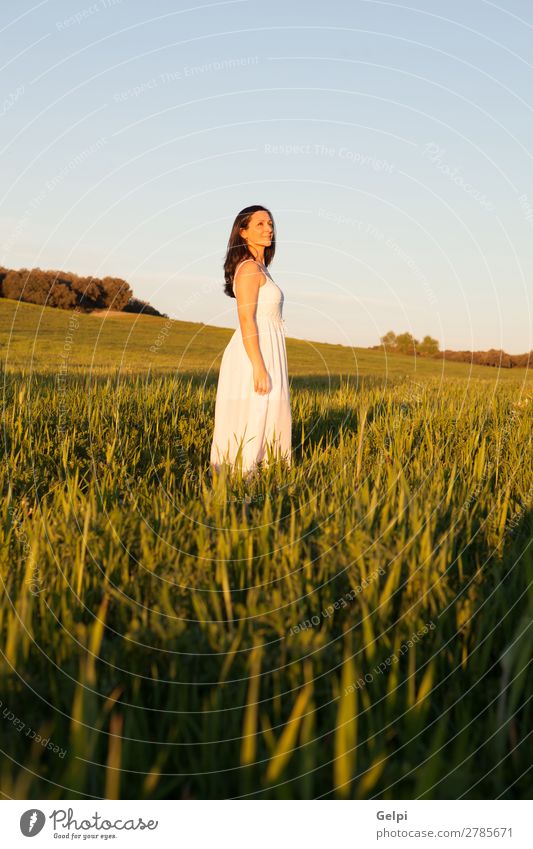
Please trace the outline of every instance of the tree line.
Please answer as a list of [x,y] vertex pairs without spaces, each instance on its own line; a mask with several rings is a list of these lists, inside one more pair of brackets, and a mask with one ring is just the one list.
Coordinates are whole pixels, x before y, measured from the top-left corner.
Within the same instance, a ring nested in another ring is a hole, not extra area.
[[[135,297],[129,284],[121,278],[108,276],[101,278],[90,276],[81,276],[74,273],[36,268],[14,270],[0,267],[0,297],[63,309],[77,309],[86,312],[103,309],[145,314],[168,318],[166,314],[160,312],[147,302]],[[373,346],[375,350],[384,347],[388,353],[397,353],[507,368],[533,366],[533,351],[519,355],[510,355],[500,349],[491,349],[487,351],[466,351],[440,350],[438,341],[427,334],[420,342],[408,332],[397,334],[391,330],[381,337],[381,345]]]
[[67,310],[77,308],[84,312],[103,309],[140,313],[166,317],[148,303],[135,297],[129,284],[123,279],[109,276],[98,278],[91,276],[80,276],[74,273],[52,270],[43,270],[39,268],[14,270],[0,267],[0,297]]
[[420,341],[414,338],[412,334],[405,332],[397,335],[393,331],[389,331],[380,338],[381,345],[374,346],[375,349],[383,347],[390,353],[398,353],[444,359],[459,362],[467,362],[475,364],[507,368],[533,366],[533,352],[517,355],[510,355],[500,349],[490,349],[486,351],[468,351],[440,350],[438,341],[427,335]]

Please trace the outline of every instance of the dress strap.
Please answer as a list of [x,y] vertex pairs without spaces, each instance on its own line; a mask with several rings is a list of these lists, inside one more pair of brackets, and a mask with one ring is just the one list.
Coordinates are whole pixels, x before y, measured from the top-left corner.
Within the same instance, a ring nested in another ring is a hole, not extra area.
[[234,272],[234,277],[235,275],[235,274],[240,265],[246,262],[251,261],[256,262],[256,260],[251,258],[247,258],[245,259],[240,261],[237,265]]

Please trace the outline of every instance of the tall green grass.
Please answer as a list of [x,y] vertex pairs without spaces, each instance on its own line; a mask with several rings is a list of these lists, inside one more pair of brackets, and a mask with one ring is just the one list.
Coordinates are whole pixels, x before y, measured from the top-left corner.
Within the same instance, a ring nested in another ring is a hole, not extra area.
[[[191,375],[84,372],[80,363],[59,384],[53,371],[10,368],[1,374],[3,392],[0,628],[3,648],[0,726],[2,756],[1,793],[14,798],[253,798],[529,798],[531,791],[530,767],[532,615],[531,490],[532,393],[517,380],[493,381],[416,375],[333,379],[292,376],[293,464],[290,470],[277,463],[252,482],[208,474],[216,382]],[[9,713],[65,751],[64,758],[17,730]]]

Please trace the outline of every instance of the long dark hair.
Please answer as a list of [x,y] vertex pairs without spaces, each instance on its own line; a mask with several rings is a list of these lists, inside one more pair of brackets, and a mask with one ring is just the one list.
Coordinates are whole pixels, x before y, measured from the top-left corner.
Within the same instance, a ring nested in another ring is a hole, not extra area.
[[261,205],[252,205],[241,210],[237,215],[233,224],[228,243],[224,266],[225,285],[224,290],[225,294],[231,297],[235,297],[233,290],[233,280],[236,267],[241,260],[249,258],[255,259],[240,233],[240,229],[246,229],[253,214],[258,211],[266,211],[272,220],[272,236],[271,245],[265,248],[264,257],[266,266],[270,265],[275,253],[275,243],[276,233],[274,220],[269,210]]

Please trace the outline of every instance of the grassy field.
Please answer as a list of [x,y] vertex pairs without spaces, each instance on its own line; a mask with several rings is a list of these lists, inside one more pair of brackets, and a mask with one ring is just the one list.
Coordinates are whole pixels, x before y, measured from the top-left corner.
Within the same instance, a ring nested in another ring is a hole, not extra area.
[[[6,369],[33,370],[51,373],[85,373],[90,369],[95,373],[117,371],[128,374],[148,372],[190,374],[216,382],[220,358],[234,330],[207,326],[203,324],[128,314],[83,314],[0,299],[0,342],[5,353],[2,358]],[[306,379],[300,382],[305,386],[313,377],[330,378],[338,383],[339,376],[419,377],[474,377],[493,382],[512,381],[533,385],[533,370],[519,369],[502,369],[458,363],[400,355],[387,355],[382,351],[287,338],[287,347],[291,376]]]
[[533,592],[531,451],[533,403],[531,373],[397,357],[385,359],[383,353],[288,339],[294,461],[290,471],[275,465],[254,482],[207,476],[219,359],[232,331],[184,323],[131,315],[104,319],[0,301],[3,400],[0,534],[1,544],[0,791],[10,798],[510,798],[531,798],[531,680]]

